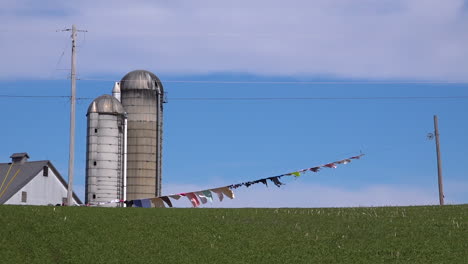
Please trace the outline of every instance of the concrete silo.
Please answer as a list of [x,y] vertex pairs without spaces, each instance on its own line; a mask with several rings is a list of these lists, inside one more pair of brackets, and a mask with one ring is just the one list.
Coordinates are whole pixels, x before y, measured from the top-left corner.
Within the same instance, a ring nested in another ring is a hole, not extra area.
[[[125,144],[126,118],[125,111],[121,103],[117,99],[110,95],[102,95],[94,100],[89,106],[87,114],[87,146],[86,169],[86,203],[96,204],[101,203],[105,203],[115,199],[126,200],[124,187],[125,183],[125,165],[124,158]],[[115,206],[120,204],[112,203],[106,206]]]
[[164,93],[162,84],[158,77],[152,73],[144,70],[137,70],[126,74],[120,82],[121,102],[128,116],[128,137],[127,172],[127,199],[129,200],[153,197],[161,195],[162,170],[162,128]]

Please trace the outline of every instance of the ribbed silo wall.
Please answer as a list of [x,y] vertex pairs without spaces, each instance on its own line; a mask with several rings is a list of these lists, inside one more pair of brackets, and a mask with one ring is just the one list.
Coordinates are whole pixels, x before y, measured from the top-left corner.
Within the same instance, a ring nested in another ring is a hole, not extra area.
[[[88,118],[87,143],[86,180],[86,203],[91,203],[108,202],[115,199],[123,199],[122,169],[123,149],[123,130],[122,132],[123,118],[121,115],[89,113]],[[103,206],[117,206],[118,204],[114,203]]]
[[157,99],[158,97],[156,90],[142,89],[127,89],[122,92],[121,97],[122,103],[127,113],[128,126],[127,139],[127,200],[155,197],[160,195],[160,176],[161,164],[160,133],[161,119],[157,117],[161,116],[160,107]]

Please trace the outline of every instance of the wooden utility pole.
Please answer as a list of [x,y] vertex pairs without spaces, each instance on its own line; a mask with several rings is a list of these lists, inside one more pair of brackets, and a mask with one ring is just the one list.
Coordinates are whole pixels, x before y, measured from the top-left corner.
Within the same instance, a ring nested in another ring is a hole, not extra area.
[[437,115],[434,115],[434,124],[435,134],[436,148],[437,156],[438,176],[439,197],[440,205],[444,205],[444,196],[443,187],[442,170],[442,166],[440,150],[439,134],[438,125],[438,119]]
[[70,130],[69,153],[68,179],[67,202],[68,207],[73,205],[73,185],[74,165],[75,131],[75,119],[76,97],[76,38],[77,32],[87,32],[83,30],[77,30],[74,24],[71,29],[66,29],[63,31],[71,31],[72,44],[71,63],[71,81],[70,114]]

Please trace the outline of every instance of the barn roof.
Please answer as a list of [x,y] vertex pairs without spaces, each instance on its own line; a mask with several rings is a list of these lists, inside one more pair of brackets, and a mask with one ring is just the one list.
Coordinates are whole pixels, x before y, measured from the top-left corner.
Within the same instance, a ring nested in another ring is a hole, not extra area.
[[[42,170],[44,166],[47,166],[54,171],[54,173],[66,189],[68,185],[60,174],[55,168],[49,160],[44,160],[42,161],[35,161],[20,163],[0,163],[0,205],[7,201],[16,193],[33,179]],[[73,193],[73,197],[78,203],[82,203],[75,193]]]

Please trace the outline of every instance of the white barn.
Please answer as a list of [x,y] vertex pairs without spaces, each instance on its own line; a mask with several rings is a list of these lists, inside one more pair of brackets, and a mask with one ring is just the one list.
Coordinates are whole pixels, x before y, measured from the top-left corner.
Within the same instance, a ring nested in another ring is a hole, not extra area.
[[[63,178],[49,160],[37,161],[28,161],[29,155],[26,153],[15,153],[10,157],[13,160],[9,163],[0,163],[0,205],[4,204],[19,205],[47,205],[66,204],[67,196],[67,184]],[[73,200],[74,204],[80,204],[82,203],[75,193],[73,193]]]

